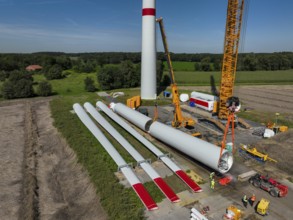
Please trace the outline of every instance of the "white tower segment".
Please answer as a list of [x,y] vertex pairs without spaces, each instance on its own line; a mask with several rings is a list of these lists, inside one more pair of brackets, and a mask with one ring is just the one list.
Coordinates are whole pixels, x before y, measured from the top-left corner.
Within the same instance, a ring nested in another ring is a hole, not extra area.
[[141,99],[148,100],[155,100],[157,95],[156,92],[156,20],[155,16],[156,16],[155,0],[143,0],[142,7],[142,41],[141,64]]

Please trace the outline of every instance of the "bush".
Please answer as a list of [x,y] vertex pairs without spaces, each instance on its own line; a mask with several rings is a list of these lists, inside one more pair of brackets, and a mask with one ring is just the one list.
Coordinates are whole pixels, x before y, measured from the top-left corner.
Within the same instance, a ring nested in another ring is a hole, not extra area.
[[9,76],[8,80],[7,81],[3,83],[2,92],[2,94],[5,99],[22,98],[30,97],[34,96],[33,85],[33,79],[31,75],[21,71],[12,71]]
[[32,75],[29,73],[25,71],[24,71],[14,70],[16,71],[11,71],[8,78],[9,81],[17,83],[16,82],[22,79],[26,79],[32,81],[33,81]]
[[54,65],[44,74],[47,80],[60,79],[64,78],[63,77],[62,72],[63,70],[61,66],[57,64]]
[[120,73],[120,69],[116,66],[105,66],[105,67],[101,69],[97,77],[101,87],[104,90],[109,90],[118,88],[122,88],[123,82],[123,77]]
[[33,85],[33,81],[26,79],[22,79],[20,80],[14,84],[14,90],[15,98],[23,98],[30,97],[34,96]]
[[120,65],[120,73],[123,77],[123,88],[130,88],[138,86],[140,81],[140,74],[137,68],[136,69],[132,62],[128,60],[129,61],[123,61]]
[[108,90],[122,88],[129,88],[139,86],[140,82],[140,75],[139,66],[135,66],[131,61],[124,61],[118,66],[106,66],[102,68],[101,69],[97,76],[99,82],[103,90]]
[[85,81],[84,79],[85,86],[85,90],[88,92],[92,92],[96,91],[95,85],[94,84],[94,80],[92,78],[88,77],[86,77]]
[[41,96],[50,96],[52,93],[52,88],[51,84],[47,81],[41,81],[38,86],[37,91],[38,95]]
[[3,98],[7,99],[11,99],[14,98],[14,92],[13,83],[11,81],[7,81],[5,82],[4,83],[2,89],[2,94]]

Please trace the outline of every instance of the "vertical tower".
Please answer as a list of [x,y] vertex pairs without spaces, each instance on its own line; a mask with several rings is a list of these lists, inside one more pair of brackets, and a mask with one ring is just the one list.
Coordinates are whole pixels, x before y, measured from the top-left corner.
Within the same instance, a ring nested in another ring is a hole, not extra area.
[[152,100],[156,99],[156,41],[156,24],[155,17],[156,13],[155,4],[155,0],[143,0],[142,15],[142,42],[141,65],[141,98],[145,100]]

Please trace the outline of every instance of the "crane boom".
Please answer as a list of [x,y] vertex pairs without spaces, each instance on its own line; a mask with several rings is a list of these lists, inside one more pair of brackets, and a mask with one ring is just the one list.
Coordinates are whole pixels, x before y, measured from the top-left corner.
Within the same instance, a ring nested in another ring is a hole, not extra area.
[[159,25],[162,39],[164,48],[169,71],[171,81],[172,97],[172,102],[174,106],[174,118],[172,122],[172,126],[175,127],[180,127],[193,126],[195,123],[193,119],[183,117],[180,105],[180,101],[179,96],[178,89],[177,85],[175,81],[174,71],[172,65],[171,59],[168,47],[167,40],[163,23],[163,18],[161,17],[155,20],[159,23]]
[[220,98],[218,116],[219,119],[227,119],[229,114],[229,110],[227,107],[227,102],[229,98],[233,96],[233,90],[235,79],[235,75],[237,66],[238,48],[239,43],[240,39],[240,35],[244,5],[244,0],[228,0],[227,14],[224,47],[224,54],[223,58],[221,79],[220,90]]
[[156,19],[156,20],[159,24],[162,40],[164,48],[166,59],[168,67],[170,73],[171,83],[172,84],[176,85],[175,79],[174,72],[173,68],[169,51],[168,47],[167,38],[165,32],[165,30],[163,22],[163,18],[161,17],[159,18]]
[[226,147],[226,140],[229,129],[231,125],[232,141],[232,152],[235,153],[234,142],[234,122],[235,116],[234,114],[237,108],[240,104],[238,98],[233,96],[233,91],[235,79],[236,70],[237,66],[238,50],[239,45],[241,28],[243,11],[244,7],[244,0],[228,0],[226,27],[224,46],[224,54],[223,59],[221,80],[220,91],[220,99],[218,117],[220,119],[227,120],[224,134],[221,147],[219,162],[223,151]]

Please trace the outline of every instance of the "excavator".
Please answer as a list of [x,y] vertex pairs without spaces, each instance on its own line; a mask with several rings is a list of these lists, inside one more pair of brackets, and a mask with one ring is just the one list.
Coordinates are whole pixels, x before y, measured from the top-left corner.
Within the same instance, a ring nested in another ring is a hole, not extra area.
[[191,118],[184,117],[181,110],[180,103],[178,88],[176,83],[173,69],[169,51],[166,36],[162,17],[161,17],[156,19],[156,20],[159,24],[162,39],[164,47],[165,53],[166,58],[170,75],[171,82],[172,98],[172,103],[174,106],[174,117],[172,122],[172,126],[177,128],[180,127],[190,127],[194,126],[195,123],[193,119]]

